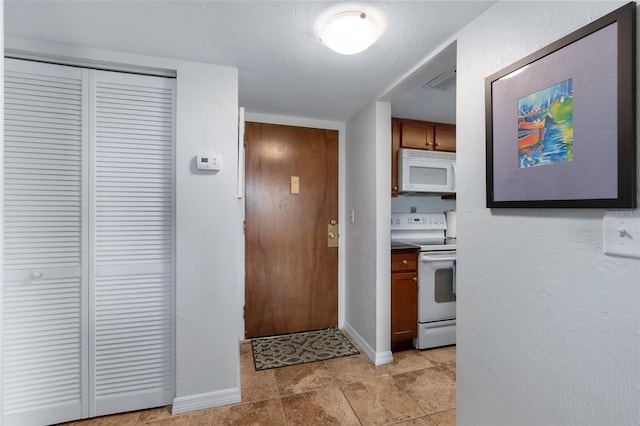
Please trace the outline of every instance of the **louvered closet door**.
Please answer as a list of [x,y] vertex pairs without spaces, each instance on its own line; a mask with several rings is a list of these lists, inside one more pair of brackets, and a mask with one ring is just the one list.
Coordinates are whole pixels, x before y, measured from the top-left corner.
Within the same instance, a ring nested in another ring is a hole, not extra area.
[[91,339],[90,350],[90,415],[98,415],[170,404],[174,395],[173,385],[174,355],[174,177],[174,103],[175,79],[91,71],[95,83],[92,110],[95,126],[92,131],[95,141],[91,155],[91,221],[94,225],[90,239]]
[[2,361],[4,425],[34,425],[55,423],[87,416],[87,405],[83,393],[87,379],[87,293],[86,244],[87,214],[83,165],[88,157],[83,146],[86,96],[81,69],[9,60],[5,61],[4,237],[3,357]]

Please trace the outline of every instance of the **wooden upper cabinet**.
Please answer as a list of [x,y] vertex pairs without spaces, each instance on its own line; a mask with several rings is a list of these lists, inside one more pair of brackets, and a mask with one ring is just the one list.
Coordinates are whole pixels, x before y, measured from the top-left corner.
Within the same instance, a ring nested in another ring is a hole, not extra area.
[[403,148],[434,150],[456,152],[456,127],[452,124],[438,123],[415,120],[396,118],[399,128],[399,146]]
[[435,149],[438,150],[454,152],[456,151],[456,129],[455,125],[449,124],[435,123]]
[[433,150],[434,146],[435,128],[434,123],[412,120],[400,119],[401,135],[400,143],[402,148],[424,149]]

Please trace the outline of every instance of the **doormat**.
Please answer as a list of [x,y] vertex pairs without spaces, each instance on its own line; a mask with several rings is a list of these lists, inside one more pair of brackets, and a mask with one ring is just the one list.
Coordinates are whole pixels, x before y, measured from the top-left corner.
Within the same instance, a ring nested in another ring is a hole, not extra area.
[[256,371],[325,360],[358,354],[359,352],[338,328],[330,328],[328,329],[252,339],[251,341]]

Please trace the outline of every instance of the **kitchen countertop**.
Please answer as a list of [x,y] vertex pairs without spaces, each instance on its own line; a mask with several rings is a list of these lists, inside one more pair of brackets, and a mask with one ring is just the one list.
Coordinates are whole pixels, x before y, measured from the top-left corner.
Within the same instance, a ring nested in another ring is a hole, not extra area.
[[392,240],[391,245],[391,250],[403,250],[412,249],[418,251],[420,248],[420,246],[408,243],[400,242],[393,242]]

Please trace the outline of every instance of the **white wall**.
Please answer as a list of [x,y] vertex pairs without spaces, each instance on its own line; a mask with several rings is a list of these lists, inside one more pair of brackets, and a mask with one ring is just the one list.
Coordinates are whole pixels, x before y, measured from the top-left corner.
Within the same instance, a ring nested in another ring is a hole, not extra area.
[[[176,170],[177,203],[176,211],[177,229],[176,290],[176,398],[173,409],[175,413],[240,401],[238,328],[242,318],[238,281],[245,264],[239,255],[242,239],[242,200],[237,200],[237,168],[238,90],[237,69],[190,62],[149,57],[81,47],[49,43],[5,36],[6,48],[73,60],[78,58],[93,62],[112,63],[177,71]],[[223,156],[223,169],[216,174],[197,172],[194,157],[201,152],[215,152]]]
[[[177,351],[176,400],[172,409],[176,412],[214,405],[221,398],[226,402],[239,402],[239,347],[235,326],[242,318],[238,295],[239,288],[237,268],[245,268],[235,249],[242,241],[240,202],[237,198],[237,153],[238,85],[236,69],[202,64],[180,62],[177,72],[177,166],[176,170],[177,190],[177,296],[176,305]],[[223,156],[223,169],[217,173],[203,173],[195,169],[195,155],[202,152],[214,152]],[[202,404],[191,408],[192,400],[180,398],[202,394]]]
[[393,117],[445,123],[456,124],[456,86],[451,87],[446,90],[441,90],[418,86],[392,101],[391,105]]
[[555,424],[640,425],[640,260],[606,256],[602,249],[603,209],[485,209],[485,101],[484,78],[620,6],[624,2],[500,2],[458,34],[457,132],[458,188],[458,238],[457,421],[459,425]]
[[355,223],[348,222],[346,228],[346,252],[345,329],[356,341],[370,359],[377,365],[391,361],[390,342],[390,224],[390,170],[391,122],[390,107],[389,103],[377,102],[365,108],[349,120],[346,126],[346,200],[345,204],[347,218],[351,209],[355,210]]
[[375,171],[375,183],[376,201],[375,206],[371,206],[376,212],[375,236],[376,240],[376,290],[377,294],[376,313],[376,332],[377,336],[375,365],[393,362],[391,351],[391,289],[390,224],[391,202],[390,192],[391,184],[391,112],[390,103],[382,102],[376,102],[375,150],[376,154]]
[[[0,169],[3,173],[0,173],[0,230],[4,230],[4,195],[3,191],[4,185],[4,173],[3,169],[4,161],[4,61],[0,61],[0,86],[3,90],[0,90]],[[0,302],[3,302],[4,276],[4,249],[3,251],[4,243],[0,244],[0,272]],[[0,51],[4,51],[4,1],[0,5]],[[0,336],[3,336],[3,328],[2,319],[4,316],[3,307],[3,303],[0,303]],[[0,398],[0,425],[2,424],[3,412],[3,398]],[[2,339],[0,339],[0,365],[3,365],[3,352]],[[3,395],[3,374],[0,370],[0,395]]]

